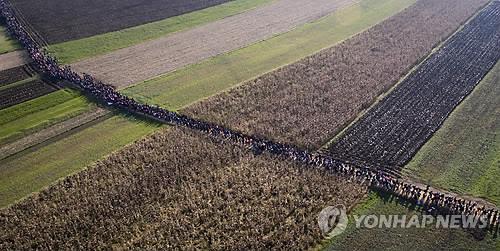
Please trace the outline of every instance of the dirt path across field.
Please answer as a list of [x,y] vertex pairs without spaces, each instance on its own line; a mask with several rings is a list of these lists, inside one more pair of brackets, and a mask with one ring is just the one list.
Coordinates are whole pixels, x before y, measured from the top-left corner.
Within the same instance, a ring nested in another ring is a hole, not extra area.
[[154,77],[223,53],[228,52],[288,31],[299,25],[316,20],[338,9],[354,3],[359,0],[280,0],[271,4],[189,30],[113,52],[109,54],[90,59],[74,64],[73,68],[81,72],[89,73],[109,84],[122,88],[134,83]]
[[0,54],[0,71],[6,70],[9,69],[29,63],[31,61],[28,56],[26,52],[23,50],[18,50],[20,51],[9,52],[11,53]]
[[0,147],[0,160],[22,151],[31,147],[35,146],[55,137],[102,117],[110,113],[107,109],[97,108],[49,127],[27,136],[16,141],[5,145]]

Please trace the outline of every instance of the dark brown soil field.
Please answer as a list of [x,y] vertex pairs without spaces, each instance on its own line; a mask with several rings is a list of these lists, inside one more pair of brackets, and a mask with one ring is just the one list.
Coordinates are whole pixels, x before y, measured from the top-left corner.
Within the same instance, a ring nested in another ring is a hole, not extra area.
[[9,0],[24,18],[43,39],[50,44],[82,38],[135,26],[198,10],[230,1],[231,0],[110,0],[102,1],[74,0],[70,1],[62,0]]
[[40,193],[8,208],[0,211],[0,250],[23,249],[124,249],[128,248],[137,249],[248,249],[259,250],[273,248],[293,247],[304,249],[313,246],[322,240],[317,223],[317,215],[324,206],[342,204],[349,206],[358,201],[366,192],[364,188],[319,170],[311,169],[289,162],[276,160],[266,155],[254,156],[248,151],[223,142],[218,142],[190,130],[171,128],[147,138],[111,156],[88,169],[65,179]]
[[497,62],[500,58],[500,1],[495,1],[485,9],[459,32],[444,44],[441,48],[414,71],[386,97],[352,126],[328,149],[332,155],[344,159],[385,166],[398,169],[405,165],[428,139],[437,131],[448,116],[455,108],[475,87]]
[[39,97],[57,90],[57,88],[47,83],[42,80],[36,80],[6,89],[0,91],[0,109],[1,109],[24,102],[31,99]]
[[20,66],[13,68],[1,71],[0,72],[0,87],[3,86],[23,80],[28,78],[33,77],[33,71],[26,65],[22,66]]
[[325,144],[363,110],[372,104],[378,96],[389,89],[417,63],[429,54],[433,48],[459,28],[463,23],[488,2],[487,0],[420,0],[409,8],[366,31],[336,46],[270,73],[262,76],[230,91],[208,99],[184,110],[189,115],[229,127],[252,135],[256,135],[314,150]]

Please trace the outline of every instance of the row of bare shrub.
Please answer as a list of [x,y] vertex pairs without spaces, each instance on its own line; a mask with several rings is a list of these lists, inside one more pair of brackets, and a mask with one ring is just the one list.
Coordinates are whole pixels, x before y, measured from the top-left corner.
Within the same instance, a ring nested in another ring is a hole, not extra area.
[[319,212],[324,206],[337,204],[352,205],[363,196],[365,189],[334,176],[264,155],[255,157],[244,149],[211,139],[192,131],[172,128],[134,144],[80,173],[65,179],[44,191],[0,212],[0,250],[16,250],[29,248],[48,249],[145,248],[211,248],[222,249],[287,247],[305,248],[315,244],[322,239],[316,220]]
[[431,52],[432,48],[446,38],[488,1],[484,0],[421,0],[398,14],[338,45],[275,71],[264,75],[226,93],[221,94],[188,108],[184,112],[192,116],[219,124],[251,134],[260,136],[310,149],[315,149],[324,144],[359,114],[361,110],[372,104],[377,96],[386,91],[392,86],[420,60]]

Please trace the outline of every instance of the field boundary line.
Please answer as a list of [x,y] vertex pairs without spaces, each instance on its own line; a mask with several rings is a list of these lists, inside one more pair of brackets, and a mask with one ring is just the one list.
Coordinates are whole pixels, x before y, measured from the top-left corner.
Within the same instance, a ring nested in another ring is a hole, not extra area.
[[[94,121],[104,116],[108,115],[110,111],[98,107],[96,108],[76,116],[60,122],[51,126],[32,133],[13,142],[8,143],[0,146],[0,161],[5,159],[18,153],[41,144],[43,144],[54,138],[63,134],[69,132]],[[78,120],[83,119],[83,122]],[[65,124],[70,123],[67,125]]]

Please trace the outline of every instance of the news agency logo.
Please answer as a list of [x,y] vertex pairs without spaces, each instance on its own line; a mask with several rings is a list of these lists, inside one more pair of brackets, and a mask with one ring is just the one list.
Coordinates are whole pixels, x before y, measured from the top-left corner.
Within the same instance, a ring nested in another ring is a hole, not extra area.
[[321,231],[325,238],[329,239],[342,233],[346,230],[348,223],[348,217],[346,211],[345,205],[337,205],[335,206],[329,206],[324,208],[319,214],[318,219],[318,223]]
[[[357,228],[373,229],[374,228],[433,228],[456,229],[460,228],[465,229],[487,229],[490,223],[486,216],[466,215],[419,215],[415,214],[413,215],[353,215],[352,219],[354,220],[355,226]],[[338,205],[325,207],[318,215],[318,224],[321,231],[325,238],[329,239],[342,233],[346,230],[349,221],[347,215],[345,205]]]

